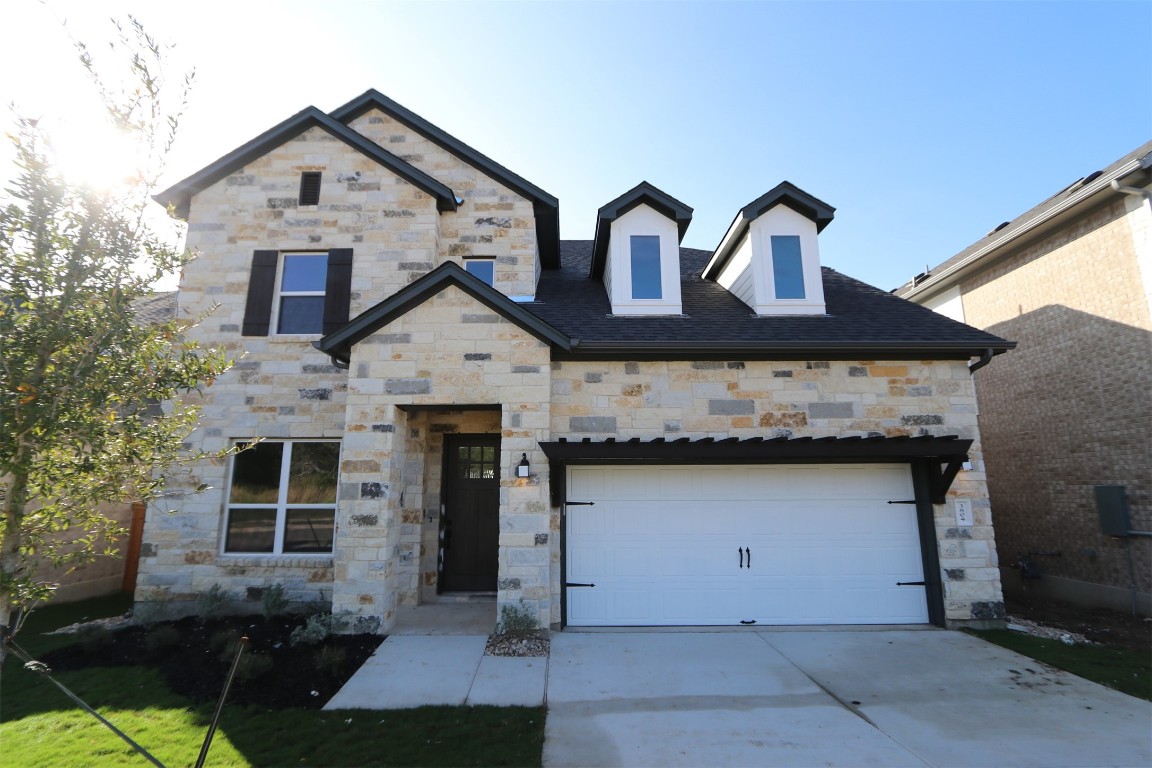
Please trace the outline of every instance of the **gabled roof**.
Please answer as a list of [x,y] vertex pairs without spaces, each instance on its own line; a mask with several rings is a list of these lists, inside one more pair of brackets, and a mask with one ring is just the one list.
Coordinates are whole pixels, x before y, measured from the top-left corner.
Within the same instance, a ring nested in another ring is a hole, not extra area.
[[373,109],[378,110],[408,127],[428,140],[485,173],[532,202],[537,226],[538,247],[542,266],[551,270],[559,267],[559,234],[558,199],[530,182],[501,165],[374,89],[371,89],[330,113],[332,118],[345,124]]
[[449,187],[371,141],[314,107],[308,107],[204,168],[152,197],[162,205],[173,205],[178,216],[187,218],[192,196],[214,183],[242,168],[247,164],[313,127],[318,127],[386,168],[436,199],[437,209],[442,212],[456,210],[457,198]]
[[325,336],[312,346],[346,364],[350,358],[351,347],[386,325],[450,286],[456,286],[483,304],[548,344],[565,350],[571,343],[569,337],[506,296],[469,273],[454,262],[446,262],[396,293],[365,311],[338,330]]
[[1123,185],[1149,186],[1152,182],[1152,140],[1101,170],[1088,174],[1036,206],[1012,220],[998,225],[983,238],[927,272],[914,278],[892,292],[909,300],[916,297],[926,298],[950,287],[968,275],[983,268],[1009,248],[1024,247],[1081,215],[1123,195],[1112,187],[1113,180]]
[[611,223],[633,209],[641,205],[647,205],[676,223],[678,228],[678,236],[681,241],[691,221],[693,209],[654,186],[644,180],[635,187],[602,207],[598,210],[590,277],[601,278],[606,266]]
[[770,209],[780,205],[785,205],[813,221],[819,234],[833,220],[835,208],[809,194],[787,181],[783,181],[771,190],[742,208],[735,218],[714,252],[713,257],[705,268],[705,278],[712,280],[716,279],[737,249],[752,222]]
[[991,349],[998,354],[1014,347],[1015,343],[963,324],[827,268],[822,271],[827,314],[802,316],[757,316],[745,303],[717,283],[700,276],[711,252],[680,247],[682,316],[614,316],[603,282],[589,277],[593,248],[592,241],[562,241],[563,268],[541,274],[535,301],[522,307],[572,339],[570,348],[554,347],[554,359],[695,360],[781,360],[940,359],[965,360]]

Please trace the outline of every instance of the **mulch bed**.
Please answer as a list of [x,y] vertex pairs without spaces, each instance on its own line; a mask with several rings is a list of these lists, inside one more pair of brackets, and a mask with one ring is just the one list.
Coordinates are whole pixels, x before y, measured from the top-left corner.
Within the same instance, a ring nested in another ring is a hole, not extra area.
[[381,635],[331,635],[317,645],[290,644],[291,631],[305,622],[304,617],[285,616],[268,619],[258,616],[216,618],[208,621],[192,618],[143,626],[137,625],[111,631],[98,627],[79,630],[77,643],[46,654],[41,660],[54,671],[69,671],[94,666],[145,666],[161,671],[173,691],[198,703],[215,702],[219,697],[234,656],[237,639],[242,636],[250,638],[228,696],[229,705],[254,705],[269,709],[320,709],[383,642]]

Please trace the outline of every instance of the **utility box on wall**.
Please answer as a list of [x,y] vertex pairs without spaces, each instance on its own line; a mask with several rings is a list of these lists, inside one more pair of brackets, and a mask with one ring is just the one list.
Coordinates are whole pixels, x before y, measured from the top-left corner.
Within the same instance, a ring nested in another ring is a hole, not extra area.
[[1118,485],[1098,485],[1094,488],[1097,508],[1102,532],[1107,536],[1124,537],[1130,535],[1130,527],[1129,508],[1126,493],[1126,486]]

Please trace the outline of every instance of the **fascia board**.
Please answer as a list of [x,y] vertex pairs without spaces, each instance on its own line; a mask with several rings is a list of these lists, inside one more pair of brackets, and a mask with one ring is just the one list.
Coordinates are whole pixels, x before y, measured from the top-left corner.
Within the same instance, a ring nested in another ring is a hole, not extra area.
[[1035,216],[1003,230],[991,241],[962,260],[912,287],[905,293],[896,293],[899,297],[911,300],[919,295],[928,298],[950,287],[954,278],[958,278],[977,262],[1021,239],[1045,225],[1083,205],[1090,204],[1093,197],[1100,195],[1100,203],[1111,193],[1116,194],[1109,186],[1114,179],[1121,179],[1142,169],[1141,160],[1136,159],[1120,168],[1112,174],[1102,175],[1054,206],[1040,212]]

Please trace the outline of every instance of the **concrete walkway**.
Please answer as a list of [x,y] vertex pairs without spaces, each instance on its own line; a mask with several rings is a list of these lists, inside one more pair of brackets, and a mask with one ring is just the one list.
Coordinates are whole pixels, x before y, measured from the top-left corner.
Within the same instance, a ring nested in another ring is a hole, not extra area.
[[570,766],[870,766],[954,768],[1060,768],[1112,766],[1148,768],[1152,763],[1152,704],[1109,690],[962,633],[930,629],[872,629],[609,632],[561,632],[552,635],[550,659],[485,657],[482,650],[494,622],[494,608],[424,606],[400,617],[396,630],[324,709],[390,709],[430,705],[548,705],[543,762],[551,768]]
[[721,633],[562,633],[552,636],[544,766],[931,766],[980,767],[1152,766],[1152,706],[960,633],[941,631],[776,631]]
[[484,656],[484,647],[495,623],[495,604],[494,600],[475,603],[444,603],[399,609],[396,627],[375,652],[323,709],[399,709],[430,705],[462,705],[541,706],[545,700],[547,658],[508,658]]

